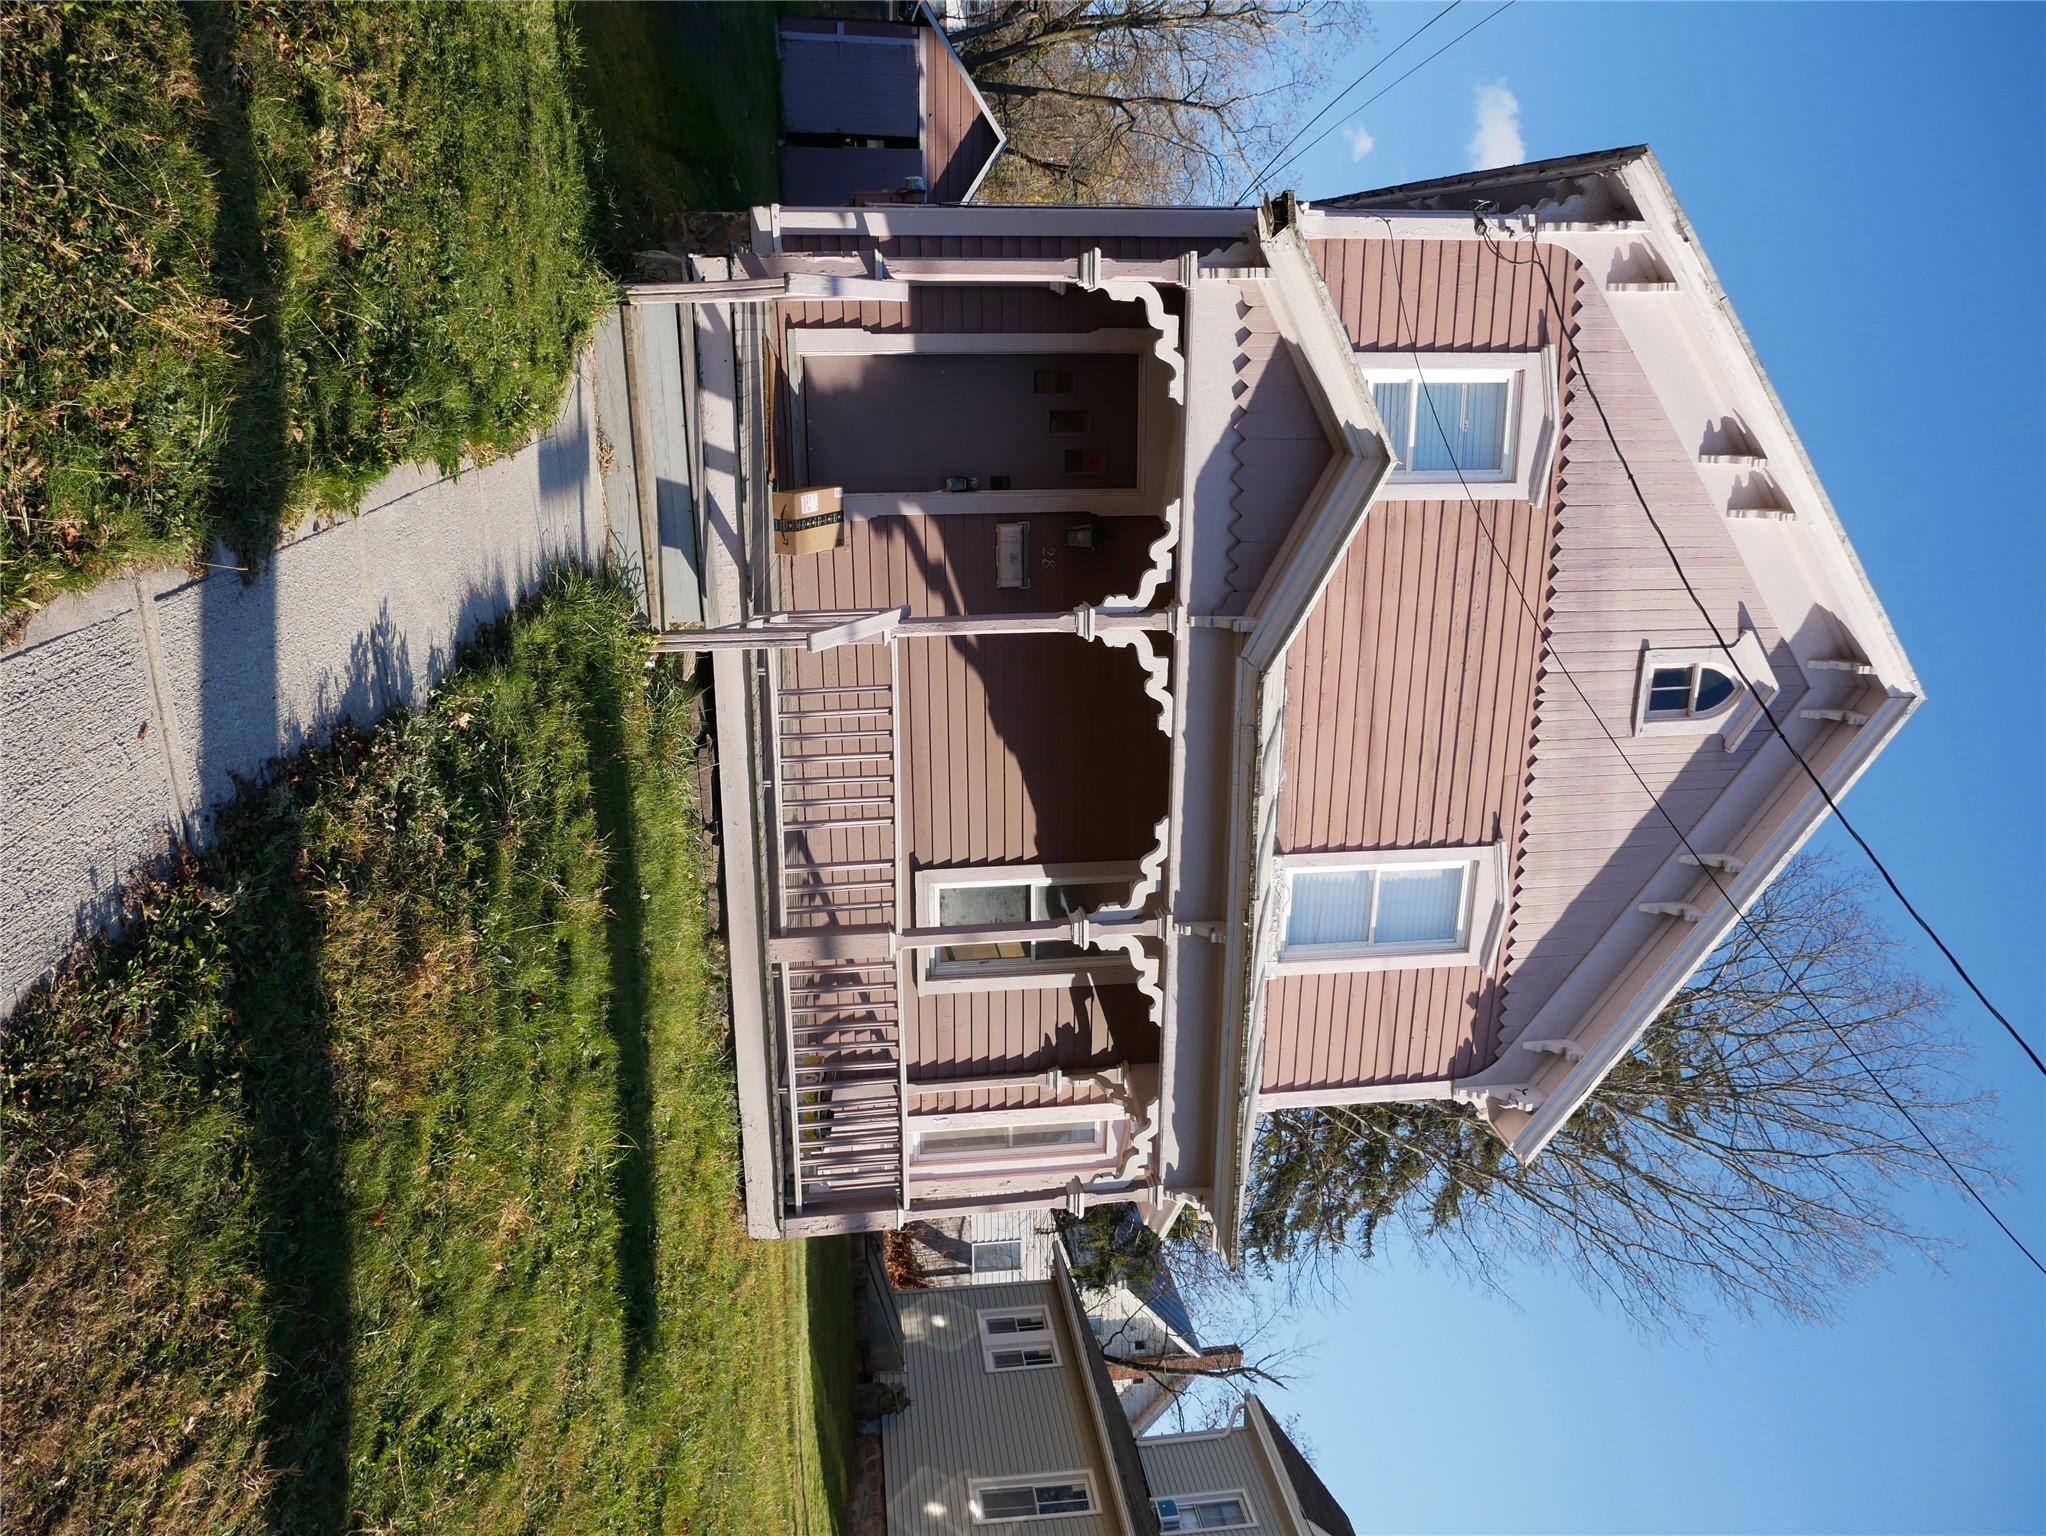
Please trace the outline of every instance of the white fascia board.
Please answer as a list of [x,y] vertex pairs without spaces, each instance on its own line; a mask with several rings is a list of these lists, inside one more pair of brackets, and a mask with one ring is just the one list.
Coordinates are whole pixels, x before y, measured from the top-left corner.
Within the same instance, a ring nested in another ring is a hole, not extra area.
[[[1817,786],[1808,785],[1792,811],[1781,819],[1737,875],[1719,877],[1731,902],[1713,892],[1707,920],[1688,926],[1684,940],[1611,1020],[1595,1041],[1581,1041],[1587,1050],[1554,1088],[1543,1090],[1541,1101],[1525,1124],[1503,1136],[1520,1162],[1532,1160],[1601,1084],[1695,972],[1726,938],[1752,903],[1824,822],[1829,809]],[[1894,691],[1819,777],[1835,801],[1845,795],[1921,701],[1916,695]],[[1516,1060],[1526,1056],[1515,1043],[1488,1069],[1458,1083],[1459,1090],[1526,1086],[1542,1069],[1527,1070]],[[1803,770],[1786,761],[1783,767],[1802,781]],[[1530,1020],[1531,1032],[1541,1020]]]
[[1257,857],[1264,809],[1279,791],[1276,776],[1264,774],[1261,747],[1271,733],[1284,731],[1284,677],[1260,673],[1241,655],[1237,663],[1234,763],[1231,780],[1229,881],[1225,957],[1226,988],[1219,1043],[1221,1067],[1216,1105],[1215,1184],[1212,1213],[1217,1249],[1234,1263],[1257,1116],[1263,1040],[1263,985],[1259,919],[1269,901],[1275,874],[1272,864]]
[[1007,137],[997,116],[993,113],[974,80],[970,71],[959,57],[945,28],[927,0],[921,0],[917,8],[917,17],[936,35],[954,66],[966,82],[979,110],[996,135],[996,147],[987,158],[960,200],[962,204],[971,203],[985,178],[1005,149]]
[[1244,1397],[1244,1418],[1258,1447],[1269,1481],[1278,1491],[1281,1502],[1296,1531],[1305,1534],[1311,1529],[1291,1479],[1278,1452],[1264,1406],[1254,1393],[1245,1392]]
[[1245,655],[1261,673],[1277,665],[1318,601],[1393,467],[1391,444],[1349,335],[1297,229],[1270,232],[1260,216],[1261,244],[1271,276],[1265,288],[1283,339],[1294,348],[1335,455],[1248,608],[1257,621]]
[[1076,1291],[1063,1245],[1053,1244],[1054,1269],[1051,1287],[1056,1293],[1071,1336],[1068,1348],[1068,1364],[1079,1376],[1095,1430],[1117,1524],[1127,1536],[1138,1536],[1129,1519],[1129,1501],[1120,1473],[1109,1426],[1108,1413],[1123,1416],[1119,1402],[1102,1403],[1094,1375],[1083,1352],[1098,1348],[1088,1323],[1077,1302]]
[[[1863,615],[1842,617],[1868,651],[1882,681],[1893,689],[1923,697],[1923,687],[1794,426],[1695,231],[1653,153],[1647,152],[1617,172],[1653,230],[1662,236],[1657,252],[1677,270],[1680,290],[1690,298],[1728,376],[1761,404],[1769,425],[1789,445],[1794,456],[1792,502],[1808,501],[1823,515],[1809,523],[1817,553],[1830,570],[1843,597],[1864,607]],[[1771,471],[1782,477],[1784,467],[1772,462]]]
[[1284,660],[1390,473],[1394,455],[1349,336],[1297,230],[1270,231],[1260,214],[1260,235],[1271,278],[1265,287],[1284,339],[1296,349],[1335,455],[1249,608],[1257,623],[1238,659],[1235,699],[1235,744],[1230,803],[1229,901],[1217,1121],[1214,1219],[1217,1245],[1232,1260],[1237,1244],[1256,1118],[1263,1040],[1263,952],[1257,934],[1274,875],[1258,854],[1265,813],[1280,791],[1280,775],[1266,771],[1260,755],[1272,734],[1284,732]]

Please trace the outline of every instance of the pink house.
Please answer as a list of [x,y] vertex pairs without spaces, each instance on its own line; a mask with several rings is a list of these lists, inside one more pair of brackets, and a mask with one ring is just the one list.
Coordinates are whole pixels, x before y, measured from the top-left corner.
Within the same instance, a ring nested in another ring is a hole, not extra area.
[[[1452,1099],[1486,1120],[1519,1158],[1535,1157],[1824,815],[1886,743],[1918,702],[1920,687],[1803,449],[1653,156],[1638,147],[1305,204],[1284,197],[1262,208],[887,207],[757,210],[752,251],[635,301],[690,303],[701,375],[706,627],[660,643],[714,654],[719,779],[750,1222],[758,1234],[832,1232],[999,1210],[1137,1199],[1161,1222],[1194,1199],[1233,1244],[1258,1114],[1281,1106]],[[769,491],[822,484],[843,491],[839,543],[801,556],[774,553]]]

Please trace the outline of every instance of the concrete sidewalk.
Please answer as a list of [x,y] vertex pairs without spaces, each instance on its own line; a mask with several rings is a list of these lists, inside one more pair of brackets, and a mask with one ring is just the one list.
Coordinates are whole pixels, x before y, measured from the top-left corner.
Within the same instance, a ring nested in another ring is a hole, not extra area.
[[600,421],[597,376],[622,380],[615,315],[600,327],[552,428],[518,454],[448,477],[429,466],[398,469],[371,490],[356,516],[299,528],[251,583],[235,570],[151,572],[110,582],[39,613],[18,642],[0,653],[0,1011],[8,1010],[66,952],[76,935],[112,916],[121,883],[164,852],[174,831],[203,842],[211,809],[276,757],[321,737],[344,717],[363,721],[418,698],[448,669],[462,643],[529,593],[548,570],[565,562],[595,564],[612,548],[611,525],[633,528],[625,559],[638,561],[637,502],[606,512],[605,484],[621,478],[600,473],[600,437],[622,453],[630,429],[609,398]]

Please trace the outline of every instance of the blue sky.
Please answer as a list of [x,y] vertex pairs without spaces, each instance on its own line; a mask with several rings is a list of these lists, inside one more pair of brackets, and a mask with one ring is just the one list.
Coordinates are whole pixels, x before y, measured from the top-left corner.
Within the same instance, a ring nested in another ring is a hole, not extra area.
[[[1850,814],[2016,1023],[2046,1051],[2045,739],[2026,686],[2046,675],[2046,269],[2036,215],[2046,190],[2046,9],[2028,6],[1586,6],[1522,3],[1429,65],[1280,178],[1310,199],[1469,169],[1482,114],[1488,143],[1535,158],[1643,141],[1653,144],[1756,344],[1920,673],[1929,700],[1846,802]],[[1351,1275],[1343,1302],[1301,1324],[1316,1361],[1272,1406],[1299,1417],[1325,1474],[1362,1529],[1397,1532],[2034,1532],[2046,1530],[2046,1284],[1963,1196],[1927,1191],[1906,1204],[1917,1223],[1964,1244],[1942,1272],[1913,1259],[1844,1301],[1834,1327],[1721,1318],[1707,1343],[1646,1341],[1555,1274],[1517,1272],[1510,1303],[1397,1253]],[[1978,1081],[2003,1093],[1996,1129],[2020,1186],[1995,1196],[2007,1220],[2046,1255],[2046,1086],[1983,1011],[1955,1003]],[[1377,47],[1391,47],[1440,5],[1376,4]],[[1473,0],[1356,95],[1366,95],[1491,6]],[[1337,88],[1376,56],[1368,45],[1330,71]],[[1854,854],[1832,829],[1818,843]]]

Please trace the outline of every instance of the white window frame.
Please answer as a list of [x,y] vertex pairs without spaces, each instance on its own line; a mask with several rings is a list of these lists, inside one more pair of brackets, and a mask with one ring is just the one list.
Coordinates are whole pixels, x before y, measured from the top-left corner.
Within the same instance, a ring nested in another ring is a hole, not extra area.
[[[1488,971],[1495,966],[1504,924],[1504,843],[1442,848],[1358,850],[1280,855],[1276,860],[1279,951],[1269,970],[1275,975],[1477,966]],[[1284,937],[1290,918],[1292,877],[1297,872],[1457,867],[1464,868],[1460,930],[1455,941],[1405,944],[1348,943],[1305,945],[1288,944]]]
[[[1633,732],[1636,736],[1694,736],[1722,734],[1730,751],[1761,712],[1754,701],[1757,688],[1765,700],[1774,698],[1779,686],[1759,637],[1751,630],[1743,629],[1734,643],[1735,660],[1717,646],[1658,649],[1644,641],[1634,705]],[[1731,696],[1706,713],[1652,715],[1648,706],[1652,681],[1656,670],[1703,667],[1720,672],[1735,684]]]
[[[984,1371],[995,1374],[1006,1374],[1013,1371],[1051,1369],[1058,1367],[1063,1361],[1050,1306],[1033,1305],[982,1310],[976,1313]],[[1035,1318],[1041,1320],[1042,1328],[1021,1340],[1017,1334],[996,1335],[990,1332],[990,1323],[997,1319]],[[995,1354],[1024,1347],[1037,1347],[1040,1343],[1052,1357],[1046,1361],[1003,1366],[995,1363]]]
[[[1555,402],[1556,355],[1553,348],[1522,352],[1421,352],[1418,367],[1412,352],[1360,352],[1357,359],[1368,385],[1402,383],[1410,385],[1505,381],[1508,385],[1503,468],[1498,471],[1465,471],[1461,482],[1453,470],[1410,470],[1398,462],[1387,478],[1386,498],[1459,500],[1466,481],[1480,498],[1497,498],[1499,489],[1507,490],[1507,497],[1539,505],[1545,499],[1553,458],[1557,412]],[[1413,432],[1435,430],[1417,390],[1412,396]],[[1410,441],[1394,423],[1386,423],[1396,460],[1402,460]]]
[[1179,1507],[1234,1500],[1244,1515],[1243,1520],[1228,1525],[1199,1527],[1164,1526],[1161,1512],[1161,1531],[1169,1533],[1198,1530],[1238,1530],[1255,1528],[1258,1524],[1254,1508],[1244,1488],[1216,1490],[1188,1495],[1168,1495],[1153,1499],[1154,1508],[1168,1501]]
[[[1021,1274],[1023,1266],[1023,1239],[1011,1238],[973,1240],[970,1245],[970,1273],[975,1275],[994,1274]],[[1015,1252],[1015,1263],[1007,1265],[982,1267],[979,1261],[981,1249],[1012,1248]]]
[[[1005,1525],[1050,1519],[1068,1519],[1101,1513],[1101,1508],[1092,1473],[1084,1470],[970,1479],[968,1486],[968,1504],[975,1524]],[[982,1513],[981,1494],[990,1489],[1038,1488],[1064,1485],[1078,1486],[1084,1489],[1088,1502],[1086,1510],[1064,1510],[1041,1514],[1010,1516],[987,1516]]]
[[[915,981],[919,993],[934,994],[1067,988],[1083,978],[1109,984],[1132,980],[1135,973],[1127,955],[1119,950],[1100,950],[1073,957],[959,962],[939,959],[937,949],[921,952]],[[1135,883],[1141,875],[1135,863],[1103,862],[924,868],[914,874],[914,895],[918,924],[929,929],[939,926],[939,895],[942,890],[981,886]]]
[[[1115,1104],[1034,1106],[1020,1109],[910,1115],[908,1119],[910,1168],[917,1178],[958,1177],[974,1178],[1023,1170],[1084,1171],[1116,1161],[1127,1122],[1125,1110]],[[921,1149],[923,1135],[934,1132],[1014,1130],[1089,1123],[1095,1130],[1090,1144],[975,1149],[927,1154]]]

